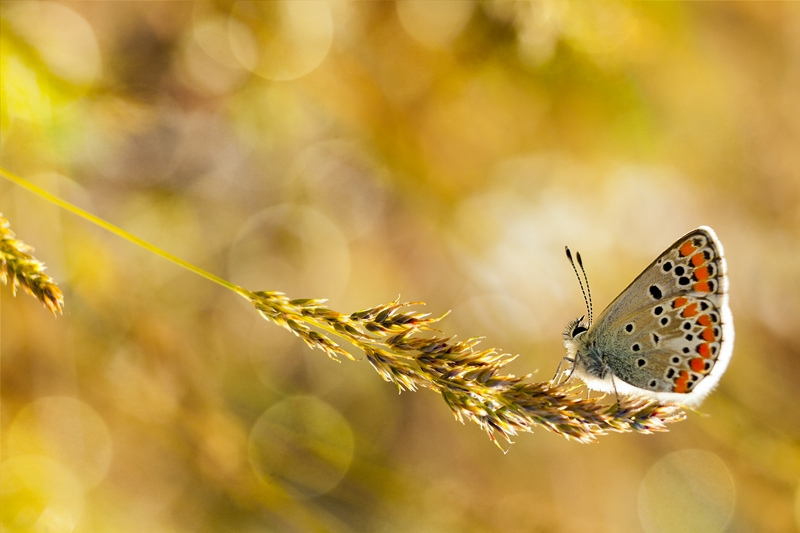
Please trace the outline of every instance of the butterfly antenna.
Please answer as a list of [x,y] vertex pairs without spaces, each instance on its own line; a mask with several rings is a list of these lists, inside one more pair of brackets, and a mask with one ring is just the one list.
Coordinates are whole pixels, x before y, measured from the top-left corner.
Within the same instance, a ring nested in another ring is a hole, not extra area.
[[592,323],[592,306],[591,295],[589,291],[588,280],[582,262],[580,254],[576,253],[577,262],[581,272],[583,275],[583,280],[581,277],[576,266],[575,261],[569,248],[565,246],[566,255],[578,280],[588,313],[589,323],[590,327]]
[[583,265],[582,260],[580,253],[576,252],[576,258],[585,282],[586,290],[586,294],[588,297],[588,303],[589,325],[593,324],[593,305],[589,282]]

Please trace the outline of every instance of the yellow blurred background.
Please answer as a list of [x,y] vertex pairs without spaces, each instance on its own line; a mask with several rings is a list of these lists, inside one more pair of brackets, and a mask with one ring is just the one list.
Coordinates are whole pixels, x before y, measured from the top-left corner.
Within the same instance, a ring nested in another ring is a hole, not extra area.
[[584,310],[579,289],[562,251],[565,244],[582,251],[598,313],[665,247],[698,224],[712,225],[726,248],[737,340],[729,371],[701,409],[662,435],[609,435],[590,445],[572,443],[543,429],[519,437],[503,455],[476,426],[458,424],[440,397],[428,391],[399,394],[364,361],[336,363],[259,317],[242,299],[5,181],[0,183],[0,209],[65,291],[65,316],[54,319],[34,299],[1,289],[2,531],[151,532],[371,531],[386,532],[689,532],[787,532],[800,526],[800,4],[771,2],[359,1],[42,2],[1,0],[0,13],[0,165],[180,257],[252,290],[281,290],[293,297],[329,298],[331,308],[347,313],[396,299],[425,301],[434,315],[452,309],[441,330],[519,355],[509,371],[547,381],[563,356],[562,329]]

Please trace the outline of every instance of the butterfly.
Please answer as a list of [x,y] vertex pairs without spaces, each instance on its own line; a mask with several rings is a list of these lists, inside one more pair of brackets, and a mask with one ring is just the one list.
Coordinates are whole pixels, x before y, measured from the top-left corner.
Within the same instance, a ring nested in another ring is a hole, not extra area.
[[[593,322],[591,310],[591,295],[587,300],[588,288],[584,293],[588,310],[588,321],[585,316],[571,321],[564,334],[564,344],[567,350],[566,361],[572,364],[570,374],[582,379],[590,389],[627,396],[649,397],[661,403],[676,403],[690,407],[697,406],[716,387],[732,356],[734,340],[734,324],[728,301],[728,279],[722,245],[711,227],[701,226],[680,238],[651,263]],[[571,254],[567,248],[567,255],[578,275]],[[583,267],[579,253],[576,258],[583,272]]]

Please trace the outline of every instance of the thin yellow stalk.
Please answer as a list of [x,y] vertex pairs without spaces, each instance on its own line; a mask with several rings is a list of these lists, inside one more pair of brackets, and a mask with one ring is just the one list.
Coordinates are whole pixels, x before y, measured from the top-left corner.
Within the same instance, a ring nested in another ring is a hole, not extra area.
[[58,197],[5,169],[0,168],[0,175],[7,179],[52,203],[122,238],[140,246],[213,282],[244,296],[248,291],[228,281],[202,269],[108,222]]

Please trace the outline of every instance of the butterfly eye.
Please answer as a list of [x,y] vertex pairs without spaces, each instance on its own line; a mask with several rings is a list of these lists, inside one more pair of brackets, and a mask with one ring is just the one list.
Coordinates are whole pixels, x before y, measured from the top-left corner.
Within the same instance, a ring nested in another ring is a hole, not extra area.
[[573,338],[578,335],[588,330],[587,329],[587,328],[581,325],[576,325],[572,332],[572,336]]

